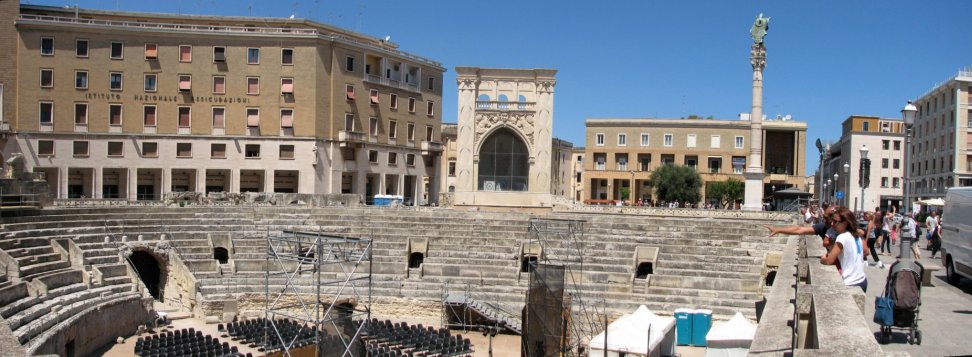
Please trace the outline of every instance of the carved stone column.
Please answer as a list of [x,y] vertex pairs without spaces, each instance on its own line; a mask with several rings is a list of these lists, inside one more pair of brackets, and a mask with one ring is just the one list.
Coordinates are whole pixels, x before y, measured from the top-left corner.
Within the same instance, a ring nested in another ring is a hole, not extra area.
[[752,108],[750,119],[750,149],[745,176],[745,197],[743,209],[748,210],[762,210],[763,188],[762,145],[762,119],[763,113],[762,106],[762,93],[763,85],[762,74],[766,64],[766,49],[763,43],[752,44],[751,53],[751,63],[753,70]]
[[476,91],[478,83],[477,73],[458,73],[457,79],[459,92],[458,97],[457,136],[456,185],[456,191],[470,192],[474,190],[475,180],[474,174],[475,170],[474,155],[475,131],[476,127],[475,118]]

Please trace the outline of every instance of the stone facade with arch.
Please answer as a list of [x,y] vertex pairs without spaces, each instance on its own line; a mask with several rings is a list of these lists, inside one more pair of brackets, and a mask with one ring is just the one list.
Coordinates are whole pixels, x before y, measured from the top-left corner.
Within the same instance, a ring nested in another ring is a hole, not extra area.
[[553,147],[553,104],[556,69],[509,69],[466,67],[456,67],[458,87],[458,113],[455,142],[455,188],[453,204],[461,206],[497,206],[552,207],[552,193],[559,192],[559,188],[552,187],[552,177],[560,176],[559,170],[565,165],[559,165],[560,151]]

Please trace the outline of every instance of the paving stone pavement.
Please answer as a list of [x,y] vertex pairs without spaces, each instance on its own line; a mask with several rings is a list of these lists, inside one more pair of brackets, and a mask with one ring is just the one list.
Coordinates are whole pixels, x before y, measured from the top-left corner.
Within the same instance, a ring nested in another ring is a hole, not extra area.
[[[899,251],[898,247],[893,247],[893,255],[880,255],[879,257],[887,267],[883,268],[867,266],[866,271],[868,283],[865,318],[869,323],[876,338],[888,356],[900,356],[906,353],[912,356],[949,356],[972,355],[972,280],[964,279],[957,285],[948,284],[945,279],[945,272],[943,268],[933,274],[933,287],[922,287],[922,304],[920,308],[918,325],[922,335],[922,345],[912,345],[907,342],[907,330],[894,329],[890,343],[882,344],[880,336],[880,326],[872,322],[874,307],[874,298],[883,292],[890,264],[895,261]],[[921,242],[921,263],[925,266],[941,266],[941,259],[930,259],[931,252],[924,249],[925,242]]]

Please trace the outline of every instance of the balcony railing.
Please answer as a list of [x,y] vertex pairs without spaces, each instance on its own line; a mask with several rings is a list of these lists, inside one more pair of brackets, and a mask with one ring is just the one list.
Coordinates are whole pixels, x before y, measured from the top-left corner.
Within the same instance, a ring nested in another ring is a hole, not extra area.
[[346,147],[352,143],[361,143],[366,142],[367,138],[366,133],[350,131],[343,130],[338,132],[338,139],[341,147]]
[[417,84],[413,83],[403,82],[397,80],[386,78],[376,75],[366,74],[363,79],[367,82],[405,90],[418,93],[420,91]]
[[477,110],[486,110],[509,111],[532,111],[535,104],[534,102],[520,102],[498,101],[476,101]]
[[442,143],[433,141],[422,141],[421,144],[422,155],[428,155],[434,152],[441,152],[443,149]]

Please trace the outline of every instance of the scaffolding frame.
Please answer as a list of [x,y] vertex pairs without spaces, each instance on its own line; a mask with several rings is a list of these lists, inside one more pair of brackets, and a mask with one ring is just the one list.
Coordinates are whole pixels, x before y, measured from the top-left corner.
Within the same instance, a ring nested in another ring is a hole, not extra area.
[[[565,270],[564,279],[565,294],[564,303],[564,310],[572,314],[580,315],[580,318],[570,318],[567,324],[567,331],[570,337],[562,352],[564,356],[572,356],[578,353],[585,337],[603,329],[600,317],[605,312],[597,310],[597,305],[585,300],[585,294],[581,289],[584,267],[584,262],[587,256],[587,250],[583,241],[585,226],[587,222],[583,220],[548,218],[529,218],[529,242],[538,244],[540,248],[538,263],[563,266]],[[540,284],[547,284],[540,279]],[[601,305],[605,305],[602,298]]]
[[[266,235],[267,247],[265,283],[265,315],[268,326],[264,329],[266,345],[272,340],[280,343],[282,356],[293,356],[290,350],[298,348],[296,344],[299,334],[290,339],[284,337],[276,318],[280,317],[299,322],[302,330],[312,325],[315,337],[316,356],[333,355],[338,352],[340,356],[355,356],[354,347],[365,331],[365,323],[355,324],[351,322],[356,319],[368,321],[371,317],[373,240],[369,238],[358,238],[313,232],[287,231],[272,234],[268,231]],[[326,351],[321,349],[325,328],[332,328],[340,339],[344,351]],[[282,277],[286,279],[283,286],[271,285],[271,277]],[[312,275],[310,279],[301,279],[306,272]],[[352,304],[350,310],[339,305]],[[291,303],[287,297],[295,297]]]

